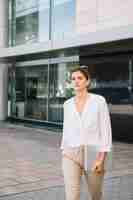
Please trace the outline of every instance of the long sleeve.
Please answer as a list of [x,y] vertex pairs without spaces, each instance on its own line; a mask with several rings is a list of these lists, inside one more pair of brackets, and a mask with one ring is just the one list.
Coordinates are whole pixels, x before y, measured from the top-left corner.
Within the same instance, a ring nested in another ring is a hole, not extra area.
[[111,151],[112,145],[112,137],[111,122],[109,113],[108,106],[105,99],[103,99],[103,101],[100,107],[100,148],[102,152],[107,152]]
[[63,107],[63,130],[62,137],[61,144],[60,148],[63,149],[65,145],[65,130],[67,125],[66,122],[67,124],[66,113],[66,107],[64,102]]

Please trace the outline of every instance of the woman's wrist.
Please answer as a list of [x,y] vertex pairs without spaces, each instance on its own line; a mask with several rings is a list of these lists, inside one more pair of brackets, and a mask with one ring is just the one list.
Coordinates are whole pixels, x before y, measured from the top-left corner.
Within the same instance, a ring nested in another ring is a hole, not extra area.
[[107,153],[108,152],[99,152],[96,160],[100,162],[104,163]]

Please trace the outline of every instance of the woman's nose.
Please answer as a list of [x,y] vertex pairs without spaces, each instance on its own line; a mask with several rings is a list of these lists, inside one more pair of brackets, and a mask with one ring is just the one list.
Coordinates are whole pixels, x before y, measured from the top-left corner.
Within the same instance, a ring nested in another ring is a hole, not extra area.
[[77,80],[76,79],[75,84],[78,84],[80,82]]

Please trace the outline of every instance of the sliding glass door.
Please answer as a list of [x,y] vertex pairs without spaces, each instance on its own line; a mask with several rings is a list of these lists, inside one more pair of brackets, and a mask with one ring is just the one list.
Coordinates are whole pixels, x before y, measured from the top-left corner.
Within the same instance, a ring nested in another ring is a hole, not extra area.
[[26,69],[25,84],[26,101],[25,102],[25,117],[28,118],[32,118],[40,120],[47,120],[48,118],[47,106],[48,102],[48,66],[39,66],[37,67],[30,67]]
[[16,70],[13,88],[12,87],[12,91],[14,91],[13,96],[12,107],[13,107],[12,111],[12,115],[19,118],[26,118],[42,120],[47,120],[48,118],[47,103],[48,105],[48,68],[47,64],[42,66],[38,66],[22,67],[17,67]]

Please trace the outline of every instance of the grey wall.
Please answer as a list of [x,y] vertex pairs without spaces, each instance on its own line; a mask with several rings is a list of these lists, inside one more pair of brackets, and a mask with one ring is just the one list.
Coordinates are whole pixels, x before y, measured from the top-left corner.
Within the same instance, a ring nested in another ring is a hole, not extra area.
[[[1,60],[0,65],[0,120],[4,120],[7,116],[8,106],[7,89],[8,81],[8,69],[7,65],[3,62]],[[0,0],[0,48],[3,48],[7,46],[8,42],[8,10],[8,0]],[[1,55],[1,50],[0,53]]]

